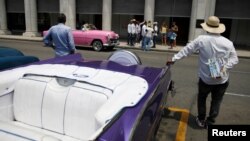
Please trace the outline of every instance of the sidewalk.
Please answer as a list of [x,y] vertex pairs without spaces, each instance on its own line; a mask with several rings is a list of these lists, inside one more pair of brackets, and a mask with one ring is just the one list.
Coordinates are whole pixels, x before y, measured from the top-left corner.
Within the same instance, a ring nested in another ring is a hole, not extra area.
[[[149,50],[155,51],[159,51],[174,52],[176,53],[184,47],[185,46],[178,46],[178,45],[172,49],[169,49],[169,46],[165,46],[164,44],[164,46],[159,44],[156,44],[156,48],[152,48]],[[236,47],[236,51],[238,55],[238,57],[242,58],[246,58],[250,59],[250,50],[246,50],[238,49]],[[126,42],[121,41],[119,47],[122,48],[136,49],[141,50],[141,48],[139,44],[138,44],[134,46],[128,46]]]
[[[166,45],[164,45],[156,44],[156,48],[152,48],[149,50],[154,51],[160,51],[173,52],[177,52],[184,47],[182,46],[177,46],[172,49],[169,49],[170,46]],[[142,50],[141,47],[141,45],[139,44],[134,45],[136,46],[130,46],[126,44],[128,43],[124,41],[120,41],[119,49],[120,48],[126,48],[133,49]]]
[[[0,39],[9,39],[18,40],[35,41],[42,42],[42,37],[26,37],[18,35],[0,35]],[[184,47],[182,46],[177,46],[172,49],[169,49],[169,46],[165,46],[158,44],[157,43],[156,48],[151,48],[150,50],[154,51],[158,51],[173,52],[177,52]],[[128,46],[126,42],[121,40],[120,43],[120,45],[115,48],[132,49],[142,50],[141,49],[141,48],[139,44],[137,44],[134,46]],[[239,49],[238,50],[236,46],[236,51],[239,57],[242,58],[246,58],[250,59],[250,50],[245,50]]]

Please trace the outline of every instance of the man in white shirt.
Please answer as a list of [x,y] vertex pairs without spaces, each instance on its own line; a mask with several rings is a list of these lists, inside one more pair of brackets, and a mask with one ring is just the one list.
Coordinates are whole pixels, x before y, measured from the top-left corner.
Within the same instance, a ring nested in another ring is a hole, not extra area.
[[140,42],[140,38],[141,34],[140,36],[141,28],[138,21],[137,20],[135,25],[136,33],[135,44],[138,44]]
[[[201,24],[202,28],[208,33],[205,35],[201,35],[194,40],[173,56],[171,60],[167,61],[167,64],[172,64],[176,61],[181,59],[195,52],[199,51],[199,72],[198,77],[199,75],[198,94],[198,115],[196,119],[196,122],[199,127],[203,127],[207,128],[207,124],[208,125],[215,123],[215,118],[218,116],[221,102],[222,102],[223,96],[229,84],[229,74],[228,70],[234,68],[232,67],[238,63],[238,58],[234,46],[232,42],[219,34],[223,33],[225,30],[225,25],[220,23],[219,17],[214,16],[210,16],[207,21]],[[210,65],[211,60],[221,60],[218,62],[214,62],[220,64],[221,67],[217,69],[221,75],[214,77],[214,68]],[[206,119],[206,100],[209,93],[211,93],[212,100],[210,109],[208,117]]]
[[127,37],[127,45],[130,45],[131,38],[132,26],[132,21],[130,21],[127,27],[128,36]]
[[131,35],[130,42],[130,46],[134,46],[135,42],[136,32],[136,25],[135,24],[136,20],[134,19],[130,20],[132,21],[131,28]]
[[153,25],[153,31],[154,29],[153,34],[153,44],[152,48],[155,48],[156,46],[156,41],[158,34],[158,22],[154,22]]
[[141,46],[143,50],[146,48],[146,42],[145,38],[147,25],[147,21],[144,21],[141,29],[141,33],[142,41],[140,42],[142,42]]

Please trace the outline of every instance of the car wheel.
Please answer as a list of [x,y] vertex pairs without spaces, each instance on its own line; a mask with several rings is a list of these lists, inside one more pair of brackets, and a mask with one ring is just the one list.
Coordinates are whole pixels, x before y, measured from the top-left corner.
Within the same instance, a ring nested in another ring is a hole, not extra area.
[[103,47],[102,42],[98,40],[97,40],[93,42],[92,46],[95,51],[101,51]]

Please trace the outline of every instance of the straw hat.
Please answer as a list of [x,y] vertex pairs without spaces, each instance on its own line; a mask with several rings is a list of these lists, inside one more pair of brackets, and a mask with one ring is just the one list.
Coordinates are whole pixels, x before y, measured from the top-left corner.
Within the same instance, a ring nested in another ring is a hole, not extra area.
[[137,20],[135,19],[131,19],[131,22],[135,22]]
[[225,32],[225,28],[226,29],[224,24],[221,24],[219,18],[215,16],[210,16],[207,21],[201,24],[202,28],[206,31],[210,33],[217,33],[217,34]]

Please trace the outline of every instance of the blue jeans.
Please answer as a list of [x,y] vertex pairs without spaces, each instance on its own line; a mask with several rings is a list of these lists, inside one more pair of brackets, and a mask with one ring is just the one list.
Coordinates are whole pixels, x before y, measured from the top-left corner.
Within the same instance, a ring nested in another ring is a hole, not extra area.
[[145,46],[144,50],[149,50],[151,48],[150,45],[151,38],[149,37],[145,37],[144,42],[145,40]]
[[142,42],[141,40],[142,45],[142,49],[145,50],[146,48],[146,37],[144,36],[142,36]]
[[157,46],[156,45],[156,42],[157,36],[153,36],[153,47]]
[[130,40],[129,44],[130,46],[134,46],[135,40],[136,35],[131,33],[130,36]]
[[229,84],[228,80],[227,82],[223,84],[211,85],[207,84],[200,79],[199,78],[198,91],[198,116],[199,120],[205,120],[206,116],[206,100],[210,92],[211,94],[211,104],[210,108],[209,115],[207,118],[207,122],[208,124],[212,124],[215,123],[215,118],[218,116],[221,103],[226,90]]
[[131,33],[128,33],[127,36],[127,44],[130,45],[131,41]]

